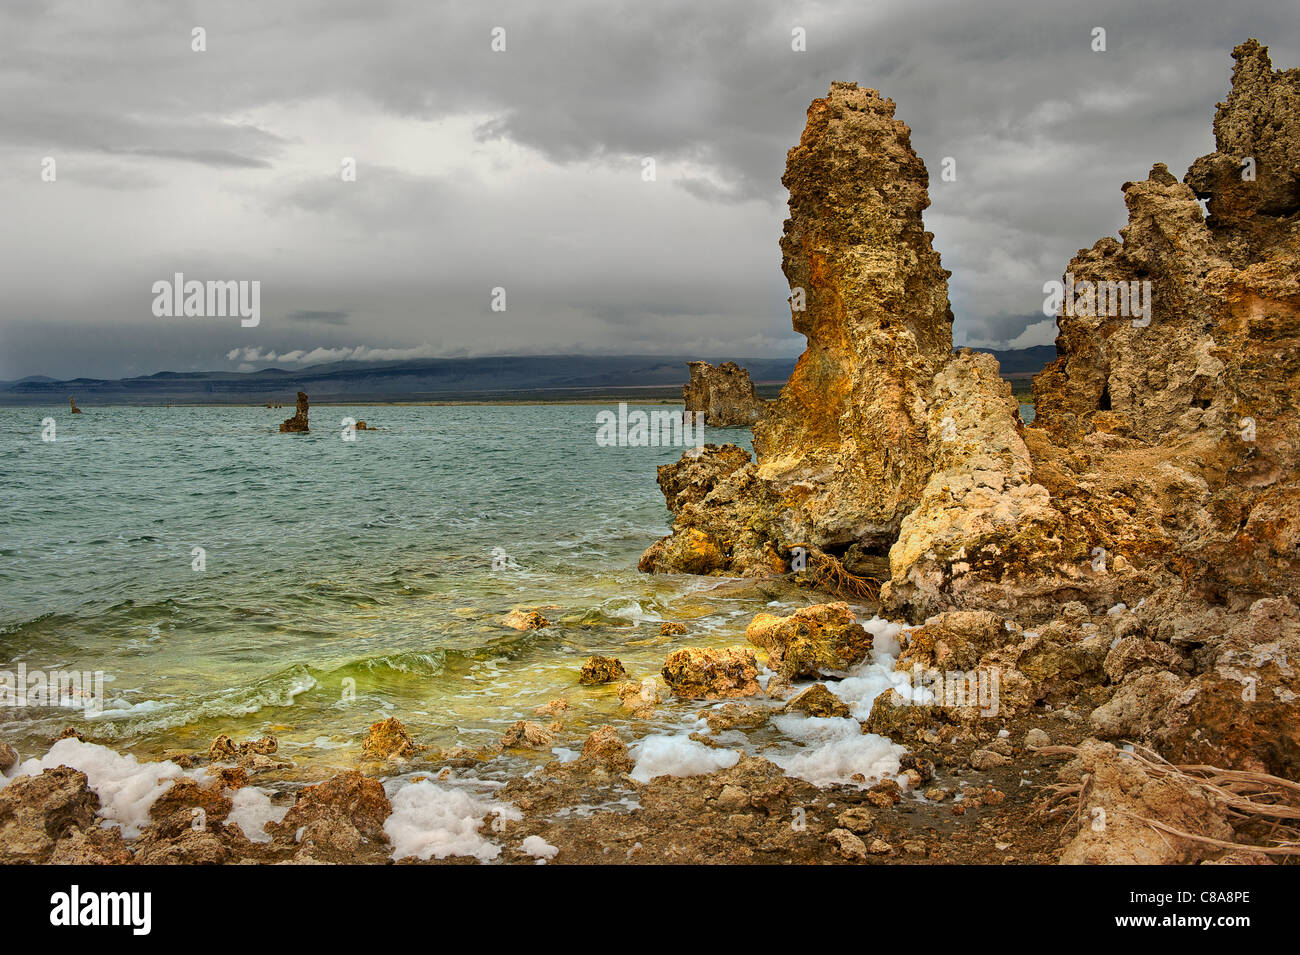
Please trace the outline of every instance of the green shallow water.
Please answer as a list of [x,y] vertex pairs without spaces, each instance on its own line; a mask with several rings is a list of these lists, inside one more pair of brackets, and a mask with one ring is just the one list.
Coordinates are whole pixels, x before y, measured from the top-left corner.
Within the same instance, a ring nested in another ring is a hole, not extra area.
[[[579,688],[576,670],[591,652],[618,655],[635,679],[656,673],[674,646],[742,643],[744,626],[760,609],[806,602],[784,585],[640,574],[635,561],[669,524],[654,468],[679,458],[681,448],[599,447],[595,440],[597,406],[314,407],[309,435],[280,435],[276,426],[292,409],[109,407],[70,417],[66,408],[0,408],[0,670],[103,670],[107,712],[87,720],[78,709],[0,708],[0,737],[31,757],[68,724],[117,749],[155,757],[170,749],[202,749],[219,732],[241,739],[274,732],[282,753],[307,770],[356,765],[362,735],[376,719],[398,715],[424,744],[480,746],[557,695],[576,704],[557,745],[578,744],[585,729],[603,722],[627,724],[611,687]],[[514,607],[541,607],[553,627],[523,634],[500,626],[500,617]],[[700,706],[670,703],[638,730],[679,723]],[[350,415],[384,428],[345,443],[336,424]],[[710,430],[706,441],[748,444],[748,431]],[[687,623],[688,637],[660,637],[662,619]],[[56,441],[41,441],[41,420],[56,419]],[[206,551],[206,569],[192,569],[194,547]],[[492,569],[495,547],[509,559],[505,569]]]

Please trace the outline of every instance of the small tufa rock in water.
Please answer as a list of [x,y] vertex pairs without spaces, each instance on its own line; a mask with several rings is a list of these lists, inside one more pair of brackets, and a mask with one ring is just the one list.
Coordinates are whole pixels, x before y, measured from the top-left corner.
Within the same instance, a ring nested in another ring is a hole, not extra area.
[[299,432],[304,433],[309,431],[308,420],[308,397],[304,392],[298,391],[296,411],[293,417],[284,420],[279,429],[281,433],[294,433]]
[[633,762],[630,757],[626,746],[619,737],[613,726],[603,725],[590,734],[584,743],[581,754],[581,759],[601,765],[614,772],[623,773],[630,772],[633,767]]
[[542,629],[551,626],[548,620],[539,612],[535,610],[528,610],[514,609],[501,620],[503,626],[522,631]]
[[662,669],[662,675],[668,685],[677,696],[689,699],[719,699],[752,696],[762,692],[757,680],[757,668],[754,651],[750,648],[737,646],[721,649],[687,647],[676,651],[668,657]]
[[682,387],[686,413],[703,412],[705,424],[710,427],[735,428],[749,427],[760,419],[767,402],[757,397],[747,370],[729,360],[716,367],[705,361],[688,362],[690,381]]
[[630,711],[635,717],[644,718],[652,715],[661,699],[657,683],[653,677],[646,677],[639,684],[634,682],[626,682],[619,685],[617,690],[623,709]]
[[408,759],[416,754],[417,748],[403,723],[394,716],[371,725],[363,742],[363,757],[374,759]]
[[69,398],[70,408],[70,414],[82,414],[81,410],[76,406],[75,401],[72,397]]
[[578,682],[583,685],[593,685],[609,683],[618,680],[625,680],[628,676],[620,660],[615,658],[593,655],[586,660],[582,666]]
[[660,625],[660,634],[665,636],[678,635],[686,635],[687,629],[683,624],[676,622],[665,622]]
[[782,707],[782,712],[799,712],[811,717],[847,717],[851,715],[850,708],[837,697],[823,684],[817,683],[801,692]]
[[545,749],[550,747],[553,737],[537,722],[520,720],[504,733],[501,742],[504,747],[509,748]]

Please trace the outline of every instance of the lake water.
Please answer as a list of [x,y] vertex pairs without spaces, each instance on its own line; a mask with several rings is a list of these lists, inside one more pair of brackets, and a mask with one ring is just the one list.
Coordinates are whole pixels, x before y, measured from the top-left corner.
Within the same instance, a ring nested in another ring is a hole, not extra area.
[[[107,708],[97,717],[55,707],[0,708],[0,736],[30,757],[68,724],[118,749],[155,757],[170,749],[202,749],[220,732],[241,740],[274,732],[284,755],[303,766],[355,766],[363,733],[376,720],[395,714],[426,744],[482,746],[539,705],[561,695],[585,703],[574,712],[574,728],[627,722],[612,687],[578,687],[577,670],[590,653],[618,655],[636,680],[656,673],[674,646],[743,644],[744,626],[756,612],[808,602],[789,586],[643,574],[635,569],[640,552],[669,527],[655,466],[678,459],[681,448],[599,447],[595,440],[597,406],[316,407],[307,436],[276,433],[291,409],[94,407],[75,417],[64,408],[0,408],[0,669],[104,671]],[[498,622],[513,607],[539,607],[554,627],[520,634]],[[650,723],[678,724],[700,704],[670,703]],[[361,418],[384,429],[341,439],[343,417]],[[710,430],[707,441],[748,444],[749,432]],[[660,637],[662,620],[684,621],[689,637]],[[41,440],[45,417],[55,419],[54,441]]]

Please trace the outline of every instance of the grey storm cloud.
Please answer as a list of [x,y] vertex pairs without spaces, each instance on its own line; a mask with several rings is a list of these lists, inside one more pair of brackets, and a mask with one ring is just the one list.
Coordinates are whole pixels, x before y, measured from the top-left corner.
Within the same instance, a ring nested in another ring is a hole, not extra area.
[[[9,277],[0,290],[0,378],[234,367],[227,354],[399,353],[606,352],[797,354],[802,339],[791,330],[778,244],[785,209],[780,177],[810,101],[844,78],[891,96],[932,176],[928,221],[950,279],[957,343],[1000,346],[1050,343],[1055,332],[1041,314],[1042,283],[1060,276],[1071,255],[1124,224],[1121,185],[1163,160],[1177,173],[1212,146],[1213,107],[1227,92],[1233,46],[1254,35],[1269,46],[1276,66],[1300,65],[1300,27],[1292,0],[1246,0],[1228,9],[1213,0],[986,2],[716,0],[552,0],[548,2],[190,2],[115,0],[89,6],[17,0],[0,7],[0,200],[8,221],[0,242]],[[194,278],[261,280],[265,320],[254,330],[208,320],[151,325],[149,286],[179,270]],[[496,287],[510,296],[506,313],[488,308]],[[1106,52],[1091,50],[1093,28],[1106,29]],[[57,181],[41,180],[44,158],[57,160]],[[190,49],[194,28],[206,30],[206,52]],[[806,53],[790,48],[794,28],[806,32]],[[493,28],[504,28],[505,52],[491,50]],[[644,159],[656,161],[657,181],[642,180]],[[355,182],[339,175],[344,158],[355,161]],[[957,170],[952,182],[938,175],[945,158]]]

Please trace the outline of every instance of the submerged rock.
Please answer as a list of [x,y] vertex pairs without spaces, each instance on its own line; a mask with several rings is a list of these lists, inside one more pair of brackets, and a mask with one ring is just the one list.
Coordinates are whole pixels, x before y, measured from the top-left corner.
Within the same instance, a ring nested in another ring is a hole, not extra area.
[[757,668],[754,649],[746,647],[732,647],[724,649],[711,649],[688,647],[676,651],[668,657],[662,669],[662,674],[670,689],[679,697],[689,699],[721,699],[759,695],[761,688],[757,681]]
[[716,367],[705,361],[688,362],[690,381],[682,387],[686,413],[703,412],[706,427],[740,428],[752,426],[762,415],[766,402],[757,397],[747,370],[729,360]]
[[296,410],[294,415],[282,422],[279,429],[280,433],[309,432],[308,414],[309,408],[308,396],[303,392],[299,391],[297,395]]
[[502,625],[516,630],[523,631],[541,629],[551,626],[548,620],[539,612],[535,610],[514,609],[501,620]]

